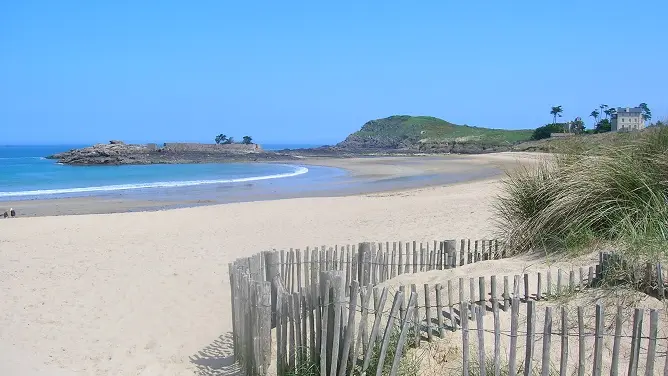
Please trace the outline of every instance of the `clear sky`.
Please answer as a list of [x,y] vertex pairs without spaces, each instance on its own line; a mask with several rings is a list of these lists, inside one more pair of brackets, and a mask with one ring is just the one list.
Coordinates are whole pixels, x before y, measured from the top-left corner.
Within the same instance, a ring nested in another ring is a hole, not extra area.
[[590,112],[601,103],[627,107],[646,101],[657,119],[668,115],[668,0],[639,1],[447,1],[298,1],[42,0],[0,0],[0,144],[39,143],[43,144],[105,142],[111,138],[132,141],[211,141],[218,132],[238,137],[249,134],[259,142],[334,143],[372,119],[396,114],[431,115],[456,123],[508,129],[533,128],[551,121],[550,106],[562,104],[566,120],[581,115],[591,128]]

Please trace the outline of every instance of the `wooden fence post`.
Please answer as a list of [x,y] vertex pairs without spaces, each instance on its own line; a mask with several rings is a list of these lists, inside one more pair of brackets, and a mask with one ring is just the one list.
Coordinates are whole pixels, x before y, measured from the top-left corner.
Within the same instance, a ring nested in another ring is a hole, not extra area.
[[594,357],[593,376],[601,376],[602,358],[603,339],[604,321],[604,316],[603,307],[601,304],[597,304],[596,307],[595,338],[594,353]]
[[517,375],[516,357],[518,336],[519,307],[519,297],[515,296],[512,300],[511,311],[511,325],[510,344],[509,367],[509,375]]
[[531,301],[527,301],[527,322],[526,345],[526,349],[524,367],[524,376],[531,376],[533,369],[533,355],[534,347],[533,345],[535,337],[535,327],[536,321],[535,306],[535,302],[530,300]]
[[552,327],[552,307],[546,307],[544,322],[543,338],[542,359],[542,369],[541,376],[550,376],[550,370],[551,341]]
[[403,350],[406,339],[407,333],[411,326],[410,324],[410,320],[413,314],[414,307],[417,303],[417,294],[411,293],[408,304],[407,312],[403,321],[402,328],[399,337],[396,350],[395,355],[389,376],[396,376],[397,374],[400,361],[403,355]]
[[631,345],[631,350],[628,373],[629,376],[636,376],[637,374],[639,363],[639,359],[640,345],[642,337],[642,323],[643,319],[644,309],[640,308],[636,308],[634,312],[633,325],[633,331]]
[[483,307],[478,306],[476,309],[476,323],[478,346],[477,350],[478,354],[478,361],[481,372],[481,375],[486,373],[486,355],[484,339],[484,318]]
[[403,295],[400,291],[395,294],[394,300],[388,319],[380,351],[377,368],[376,376],[382,376],[383,370],[384,361],[387,354],[387,350],[389,343],[391,335],[392,336],[394,320],[402,303]]
[[569,331],[568,322],[568,317],[566,307],[562,307],[561,312],[561,348],[560,371],[560,376],[566,376],[567,374],[569,346],[568,335],[568,329]]

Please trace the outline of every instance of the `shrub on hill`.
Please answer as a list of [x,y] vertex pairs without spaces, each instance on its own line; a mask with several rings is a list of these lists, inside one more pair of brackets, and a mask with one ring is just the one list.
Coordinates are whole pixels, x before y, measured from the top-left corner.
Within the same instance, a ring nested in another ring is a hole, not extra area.
[[539,127],[535,129],[531,137],[531,140],[538,140],[550,138],[551,133],[563,133],[567,128],[565,123],[556,123],[554,124],[548,124],[544,126]]

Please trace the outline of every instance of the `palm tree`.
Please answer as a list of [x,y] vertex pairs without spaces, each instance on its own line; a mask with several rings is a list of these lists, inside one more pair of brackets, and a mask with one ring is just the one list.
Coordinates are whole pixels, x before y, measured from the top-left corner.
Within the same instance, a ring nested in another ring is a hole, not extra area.
[[244,136],[243,139],[242,143],[248,145],[252,144],[252,137],[250,136]]
[[605,111],[609,106],[606,104],[601,104],[600,106],[599,104],[600,112],[599,110],[599,115],[605,113]]
[[592,117],[595,119],[595,124],[599,123],[598,122],[598,118],[600,114],[601,113],[597,110],[593,110],[590,115]]
[[556,124],[556,118],[562,116],[561,114],[563,111],[561,104],[560,106],[553,106],[551,109],[550,114],[554,115],[553,116],[553,124]]

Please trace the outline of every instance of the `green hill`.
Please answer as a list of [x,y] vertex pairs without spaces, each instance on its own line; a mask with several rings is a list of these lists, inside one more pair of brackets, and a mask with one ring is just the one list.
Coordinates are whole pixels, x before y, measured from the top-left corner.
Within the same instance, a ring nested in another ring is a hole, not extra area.
[[506,130],[485,128],[453,124],[438,118],[425,116],[410,116],[402,115],[369,121],[364,124],[360,130],[350,135],[337,146],[345,148],[374,149],[408,149],[437,152],[470,152],[493,151],[506,149],[514,144],[529,140],[533,130]]

